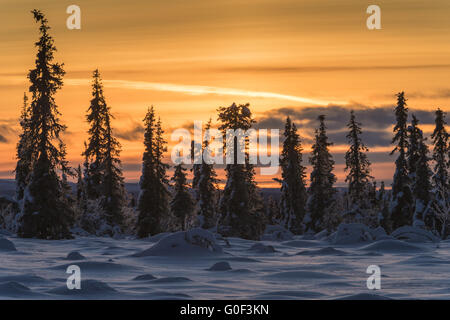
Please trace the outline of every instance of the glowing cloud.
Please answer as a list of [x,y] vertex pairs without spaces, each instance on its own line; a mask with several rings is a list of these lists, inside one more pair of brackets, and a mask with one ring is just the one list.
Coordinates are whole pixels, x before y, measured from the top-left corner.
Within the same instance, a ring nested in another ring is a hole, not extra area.
[[[282,94],[270,92],[256,91],[252,91],[230,88],[224,88],[207,86],[185,85],[161,83],[137,81],[119,80],[103,80],[104,86],[112,88],[130,89],[141,90],[164,91],[184,93],[194,95],[212,94],[221,95],[242,96],[258,98],[267,98],[292,101],[308,104],[312,104],[324,106],[331,104],[329,103],[343,104],[347,104],[347,101],[326,101],[322,100]],[[91,80],[85,79],[65,79],[65,85],[86,85]]]

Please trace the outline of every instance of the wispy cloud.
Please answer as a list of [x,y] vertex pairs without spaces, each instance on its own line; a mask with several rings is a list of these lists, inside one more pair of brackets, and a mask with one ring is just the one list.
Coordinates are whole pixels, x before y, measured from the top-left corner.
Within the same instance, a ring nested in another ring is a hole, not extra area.
[[[115,88],[141,90],[178,92],[193,95],[199,95],[212,94],[219,95],[242,96],[256,98],[266,98],[291,101],[309,104],[313,104],[322,106],[326,106],[331,103],[346,104],[349,102],[345,101],[326,101],[321,99],[317,99],[263,91],[254,91],[239,89],[207,86],[189,85],[162,83],[138,81],[118,80],[104,80],[103,82],[106,87]],[[64,81],[66,85],[85,85],[89,83],[90,79],[68,79]]]
[[307,66],[285,65],[274,66],[272,65],[260,65],[219,68],[215,71],[243,73],[241,72],[261,73],[308,73],[327,72],[350,71],[375,71],[396,70],[439,69],[450,68],[450,64],[418,64],[416,65],[370,65],[348,66]]

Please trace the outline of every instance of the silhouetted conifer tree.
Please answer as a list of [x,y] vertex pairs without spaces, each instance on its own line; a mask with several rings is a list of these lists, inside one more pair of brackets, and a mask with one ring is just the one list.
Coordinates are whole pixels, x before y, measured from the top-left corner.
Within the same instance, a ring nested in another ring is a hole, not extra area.
[[363,209],[368,208],[369,204],[374,204],[369,202],[370,200],[370,194],[373,188],[370,183],[373,178],[370,174],[370,162],[367,157],[368,148],[366,147],[361,139],[362,130],[361,129],[361,124],[357,122],[353,111],[351,111],[350,120],[347,126],[349,128],[349,132],[346,137],[350,146],[345,155],[346,166],[344,171],[349,171],[345,181],[348,183],[348,193],[350,204],[353,210]]
[[163,138],[163,132],[160,121],[156,121],[153,105],[148,111],[144,119],[145,134],[144,135],[144,142],[145,150],[143,156],[142,174],[140,180],[140,186],[141,190],[138,201],[138,207],[139,213],[137,225],[138,236],[141,238],[151,236],[166,231],[164,228],[164,219],[166,219],[169,212],[168,204],[169,198],[169,192],[167,188],[168,182],[166,172],[169,166],[163,162],[163,153],[166,151],[165,142]]
[[88,132],[88,141],[83,154],[86,157],[88,166],[87,165],[85,174],[87,194],[89,199],[99,199],[102,195],[102,184],[104,177],[105,170],[104,166],[105,162],[106,139],[106,116],[108,113],[108,108],[104,96],[103,87],[98,69],[93,72],[92,97],[86,118],[86,119],[90,126]]
[[419,220],[423,223],[428,224],[429,228],[434,223],[425,218],[429,217],[434,221],[435,214],[431,204],[431,192],[432,190],[431,179],[432,172],[429,165],[429,160],[430,160],[428,147],[426,144],[426,138],[424,138],[421,130],[419,128],[418,151],[417,161],[415,165],[415,172],[412,189],[415,202],[415,208],[414,219]]
[[171,212],[178,220],[182,230],[186,230],[187,226],[186,223],[188,219],[192,214],[194,207],[194,202],[192,198],[189,190],[189,186],[187,182],[186,174],[185,172],[186,170],[181,163],[175,166],[174,174],[171,180],[173,183],[172,187],[173,191],[173,195],[170,204],[170,208]]
[[[233,151],[233,163],[226,166],[226,170],[227,181],[219,205],[220,215],[219,232],[227,236],[236,236],[248,239],[259,239],[264,229],[264,215],[262,203],[257,192],[257,188],[254,182],[254,169],[248,162],[248,156],[246,155],[244,164],[238,164],[238,151],[245,152],[242,148],[240,141],[246,138],[236,134],[231,141],[227,141],[227,146],[234,146]],[[226,138],[226,129],[236,130],[240,129],[244,131],[250,129],[254,121],[248,104],[242,105],[237,105],[233,103],[230,107],[222,107],[218,109],[219,115],[218,119],[222,123],[219,128]]]
[[304,231],[303,220],[305,215],[307,198],[305,178],[305,168],[302,164],[302,148],[299,134],[295,125],[288,116],[285,125],[283,148],[280,159],[281,173],[282,179],[280,207],[282,218],[282,222],[283,226],[295,234],[300,234]]
[[332,215],[334,202],[335,190],[333,186],[336,181],[336,177],[333,173],[334,165],[334,161],[328,148],[333,144],[328,141],[326,132],[325,119],[325,115],[320,115],[318,119],[320,123],[319,128],[315,130],[315,141],[312,147],[312,154],[310,158],[310,162],[313,167],[310,177],[309,197],[307,203],[307,215],[304,219],[308,229],[317,232],[325,229],[325,220],[332,220],[325,217],[327,214]]
[[432,158],[434,161],[434,165],[432,177],[433,191],[433,209],[435,213],[436,221],[435,229],[444,239],[450,232],[449,228],[450,202],[449,162],[447,158],[449,146],[449,135],[446,130],[445,112],[440,109],[436,110],[435,128],[432,134],[433,149]]
[[[218,198],[217,175],[214,169],[214,165],[211,163],[206,163],[202,156],[202,162],[198,169],[198,179],[196,183],[198,208],[198,217],[202,228],[208,229],[216,226],[217,220],[217,202]],[[203,143],[202,149],[207,151],[209,146],[209,141],[205,140]],[[206,131],[211,128],[211,121],[210,119],[205,128]]]
[[98,68],[93,72],[92,93],[92,97],[86,118],[90,126],[88,133],[89,137],[83,154],[85,157],[85,175],[84,173],[86,195],[89,200],[95,200],[99,202],[102,211],[100,217],[109,227],[102,226],[103,232],[112,235],[117,232],[120,232],[123,225],[123,210],[126,203],[126,194],[121,166],[120,155],[120,144],[114,136],[112,130],[111,121],[113,118],[110,108],[107,104],[104,95],[103,86]]
[[65,73],[62,64],[53,62],[55,49],[53,38],[48,33],[50,28],[44,15],[38,10],[33,10],[34,19],[39,25],[40,37],[36,44],[38,51],[35,62],[37,66],[29,72],[28,77],[31,83],[29,90],[32,94],[29,121],[30,138],[36,150],[29,181],[24,193],[24,203],[20,217],[18,234],[22,237],[35,237],[45,239],[71,238],[69,228],[72,222],[73,214],[72,210],[68,207],[61,177],[61,169],[64,175],[66,166],[64,145],[61,140],[61,133],[65,130],[65,126],[60,124],[58,108],[53,97],[63,84],[62,78]]
[[103,179],[101,183],[102,189],[102,195],[100,204],[104,210],[106,217],[106,221],[113,226],[123,227],[123,210],[126,205],[126,193],[121,166],[120,155],[121,148],[120,144],[113,135],[111,124],[112,115],[109,107],[106,107],[104,118],[105,129],[104,144],[104,161],[101,166],[104,170]]
[[397,105],[395,109],[396,123],[394,130],[395,135],[391,143],[397,144],[391,153],[391,155],[398,151],[399,154],[395,162],[396,169],[393,180],[392,189],[392,195],[390,211],[392,222],[392,228],[395,229],[405,225],[412,225],[413,205],[413,201],[411,189],[411,182],[408,171],[407,151],[409,147],[408,133],[407,126],[408,110],[405,97],[403,92],[397,93]]

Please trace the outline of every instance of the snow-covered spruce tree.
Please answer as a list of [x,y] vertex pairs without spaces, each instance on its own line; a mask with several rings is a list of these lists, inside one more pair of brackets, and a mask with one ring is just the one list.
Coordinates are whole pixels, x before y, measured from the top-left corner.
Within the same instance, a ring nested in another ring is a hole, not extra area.
[[392,197],[390,207],[390,213],[392,221],[392,226],[393,230],[405,225],[411,225],[413,218],[413,200],[410,183],[411,183],[408,171],[407,151],[409,147],[408,132],[407,126],[408,110],[405,97],[403,92],[397,93],[397,105],[395,109],[396,123],[394,130],[395,135],[391,143],[397,144],[391,153],[392,156],[397,151],[399,154],[395,162],[396,171],[393,178],[392,189]]
[[285,125],[283,148],[280,158],[280,163],[282,179],[280,207],[282,218],[282,225],[295,234],[300,234],[304,231],[303,220],[305,215],[307,196],[305,178],[305,168],[302,164],[302,148],[299,134],[295,125],[288,116]]
[[447,157],[449,148],[449,135],[446,130],[445,112],[440,109],[436,110],[435,128],[432,134],[433,149],[432,158],[434,162],[433,174],[432,176],[433,210],[436,217],[436,221],[435,230],[444,238],[446,238],[450,232],[449,228],[450,218],[450,198],[449,165]]
[[[197,215],[200,222],[201,228],[208,229],[215,227],[217,222],[217,209],[218,191],[217,182],[218,184],[217,176],[212,163],[206,163],[202,156],[202,162],[199,166],[198,171],[198,179],[196,184],[198,211]],[[208,150],[209,141],[205,139],[202,148],[204,150]],[[211,121],[210,119],[205,128],[205,130],[209,130],[211,127]]]
[[[238,164],[238,152],[241,145],[238,140],[245,139],[237,134],[232,141],[226,141],[226,147],[233,146],[233,164],[226,164],[226,173],[227,181],[219,204],[220,218],[218,231],[225,236],[234,236],[247,239],[258,240],[264,231],[264,215],[262,203],[257,190],[254,180],[254,169],[248,162],[247,154],[245,164]],[[221,123],[220,129],[225,137],[228,129],[236,130],[240,129],[245,131],[251,128],[254,121],[248,104],[242,105],[237,105],[234,103],[228,107],[220,107],[218,110],[219,114],[218,119]],[[247,150],[239,150],[243,153]]]
[[186,176],[186,169],[182,165],[182,163],[175,165],[174,175],[171,179],[172,183],[172,197],[170,203],[170,209],[173,216],[177,219],[182,231],[185,231],[187,228],[187,222],[190,216],[192,215],[194,207],[194,202],[190,193],[189,186]]
[[350,120],[347,126],[349,128],[349,132],[346,136],[350,147],[349,148],[345,155],[346,166],[344,171],[349,171],[345,180],[348,184],[348,193],[350,210],[355,211],[359,211],[370,208],[371,203],[368,202],[370,199],[369,194],[373,188],[370,184],[373,178],[370,174],[370,162],[367,157],[368,148],[366,147],[361,139],[362,130],[361,129],[361,124],[357,122],[353,111],[351,111]]
[[87,112],[86,119],[89,124],[88,136],[88,140],[83,153],[86,159],[85,178],[87,197],[92,200],[100,198],[102,194],[102,184],[104,176],[104,167],[106,143],[105,138],[106,134],[105,119],[108,110],[103,92],[103,87],[98,69],[93,72],[92,93],[92,98]]
[[431,171],[428,162],[430,160],[428,156],[428,148],[426,144],[426,138],[423,137],[423,132],[418,126],[419,121],[413,114],[411,124],[408,128],[409,138],[409,144],[407,152],[407,159],[408,169],[414,203],[413,204],[414,211],[413,218],[413,224],[420,226],[424,225],[424,219],[426,215],[427,217],[428,224],[432,223],[433,219],[433,214],[430,209],[430,202],[431,182],[430,184]]
[[32,94],[29,121],[30,138],[36,149],[35,159],[32,164],[29,182],[24,192],[23,205],[19,220],[18,235],[22,237],[35,237],[43,239],[59,239],[71,237],[69,229],[72,222],[73,212],[67,204],[60,174],[61,167],[65,164],[63,144],[61,140],[61,133],[65,130],[65,126],[60,124],[58,108],[53,97],[63,84],[62,78],[65,73],[62,64],[53,62],[55,49],[53,38],[48,33],[50,28],[44,15],[38,10],[32,11],[35,20],[39,25],[40,38],[35,44],[38,49],[35,68],[29,71],[28,77],[31,83],[29,90]]
[[138,206],[139,214],[137,224],[137,229],[138,237],[143,238],[167,231],[164,228],[164,222],[168,215],[169,211],[169,192],[167,188],[168,182],[166,172],[169,166],[163,162],[163,153],[166,151],[165,142],[162,136],[163,132],[160,121],[156,121],[153,105],[148,111],[144,119],[145,132],[144,137],[144,142],[145,150],[143,155],[142,174],[140,180],[140,192],[138,202]]
[[[415,203],[414,221],[417,226],[417,223],[428,225],[431,230],[433,230],[432,225],[436,225],[431,220],[435,220],[435,214],[431,204],[431,190],[432,192],[431,178],[432,172],[429,165],[430,160],[428,147],[426,143],[426,138],[424,138],[421,130],[419,128],[420,135],[418,141],[418,157],[415,166],[415,172],[412,190]],[[429,216],[432,219],[428,219]]]
[[418,125],[419,121],[413,113],[412,117],[411,124],[408,128],[408,135],[409,141],[408,148],[406,153],[408,169],[408,173],[411,181],[413,183],[416,173],[416,167],[419,157],[419,143],[420,139],[423,139],[423,134]]
[[325,226],[325,221],[333,222],[335,219],[327,218],[326,215],[334,215],[333,208],[335,193],[336,192],[333,186],[336,181],[336,177],[333,173],[334,165],[334,161],[328,148],[333,144],[328,141],[326,132],[325,119],[325,115],[320,115],[318,119],[320,123],[319,128],[315,130],[315,141],[312,147],[312,154],[309,160],[313,168],[310,177],[310,186],[308,191],[309,195],[307,202],[307,214],[305,217],[305,222],[308,230],[316,232],[327,229],[331,232],[332,225]]
[[31,139],[30,122],[31,111],[26,93],[24,93],[24,98],[22,112],[20,118],[20,124],[22,131],[19,137],[19,141],[17,145],[17,152],[16,154],[17,162],[15,170],[16,192],[16,200],[21,201],[23,198],[25,189],[28,184],[34,160],[35,160],[36,150],[35,145]]
[[120,154],[121,148],[120,144],[113,135],[111,124],[112,115],[109,107],[106,107],[104,118],[105,129],[104,146],[104,161],[102,165],[104,172],[103,179],[101,183],[102,189],[102,195],[100,203],[101,206],[104,210],[106,221],[115,228],[117,227],[122,228],[124,219],[123,212],[124,208],[127,204],[127,198],[121,165]]
[[87,231],[111,236],[122,231],[123,227],[124,212],[123,211],[126,204],[126,193],[124,185],[124,179],[122,174],[120,157],[120,144],[113,135],[111,123],[112,116],[111,111],[106,102],[103,91],[103,87],[99,71],[97,69],[93,72],[92,93],[92,97],[86,118],[90,126],[88,132],[89,137],[83,154],[85,158],[84,186],[85,186],[86,197],[89,201],[88,207],[84,213],[82,225]]

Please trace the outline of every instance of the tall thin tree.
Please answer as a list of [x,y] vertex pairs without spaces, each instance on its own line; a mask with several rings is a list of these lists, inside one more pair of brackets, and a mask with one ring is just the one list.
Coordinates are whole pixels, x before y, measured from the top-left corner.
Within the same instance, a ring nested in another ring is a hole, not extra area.
[[40,10],[32,10],[35,21],[39,24],[40,38],[35,44],[38,49],[35,68],[29,71],[28,77],[31,83],[29,90],[32,94],[30,121],[30,138],[36,148],[36,159],[33,163],[29,181],[24,193],[24,204],[19,221],[20,225],[18,233],[21,237],[35,237],[45,239],[58,239],[71,237],[69,228],[72,221],[73,213],[67,205],[62,185],[61,170],[65,165],[65,151],[61,136],[66,127],[60,123],[58,107],[55,102],[54,95],[62,87],[64,74],[63,65],[53,62],[56,49],[53,39],[50,35],[48,21]]
[[404,92],[397,93],[397,104],[395,109],[396,123],[394,130],[395,134],[392,142],[395,146],[391,153],[391,156],[398,151],[398,156],[395,162],[396,169],[393,180],[392,189],[392,195],[390,211],[392,222],[392,228],[395,229],[405,225],[412,225],[413,203],[411,188],[411,181],[409,176],[407,156],[407,151],[409,147],[408,133],[407,126],[408,110]]
[[98,199],[102,193],[102,184],[104,176],[104,167],[106,143],[105,138],[106,134],[105,119],[107,112],[107,107],[103,91],[103,87],[98,68],[93,72],[92,93],[92,98],[87,112],[86,119],[90,126],[88,132],[88,141],[83,155],[87,158],[88,165],[86,168],[86,178],[87,195],[89,199]]
[[333,186],[336,181],[336,177],[333,173],[334,165],[334,161],[328,147],[332,145],[328,140],[325,123],[325,116],[321,114],[318,118],[319,122],[319,127],[315,132],[315,141],[312,147],[312,154],[310,158],[310,162],[313,167],[310,177],[309,197],[307,203],[308,215],[304,218],[307,225],[307,229],[316,232],[326,229],[331,229],[332,225],[326,225],[325,220],[330,221],[326,216],[332,213],[332,207],[334,203],[335,190]]
[[[218,189],[217,184],[218,182],[217,175],[214,168],[214,164],[206,161],[202,156],[202,162],[199,166],[198,171],[198,179],[196,185],[197,193],[196,191],[198,206],[198,213],[197,215],[200,220],[200,224],[202,228],[208,229],[216,226],[217,220],[217,211]],[[211,158],[210,144],[209,137],[206,137],[202,145],[203,152],[208,154]],[[204,128],[207,133],[211,128],[211,118]]]
[[350,146],[345,155],[346,166],[344,170],[348,172],[345,182],[348,182],[348,193],[351,206],[355,206],[362,209],[368,207],[368,196],[372,186],[370,184],[373,178],[370,174],[370,162],[367,156],[368,149],[363,142],[361,138],[362,131],[360,123],[356,121],[354,111],[351,111],[349,123],[347,125],[349,132],[346,137]]
[[145,148],[143,156],[142,173],[140,180],[140,188],[141,190],[138,201],[138,206],[139,214],[137,224],[137,233],[140,238],[151,236],[166,231],[164,228],[164,219],[166,219],[169,212],[169,202],[168,180],[166,175],[166,171],[169,166],[163,162],[163,154],[166,150],[165,146],[166,142],[163,138],[163,132],[160,120],[156,120],[153,105],[148,111],[144,119],[145,134],[144,135],[144,146]]
[[432,159],[434,160],[434,165],[432,178],[434,199],[433,200],[433,208],[435,212],[437,220],[436,230],[444,237],[446,237],[450,231],[448,226],[450,219],[450,201],[449,168],[448,160],[445,158],[448,154],[449,135],[446,130],[445,112],[440,109],[436,110],[435,128],[431,136],[433,147]]
[[307,198],[305,176],[306,169],[302,164],[302,147],[299,134],[295,125],[288,116],[285,124],[283,148],[280,158],[280,162],[282,179],[280,208],[284,226],[289,230],[295,234],[300,234],[304,231],[303,220],[305,215]]
[[111,114],[110,107],[106,106],[104,117],[105,130],[104,143],[104,160],[102,167],[104,170],[103,180],[101,184],[102,188],[102,194],[101,205],[105,212],[107,222],[114,226],[123,227],[123,210],[126,204],[126,193],[120,158],[121,145],[114,136],[111,124],[111,119],[113,119],[113,115]]
[[[222,130],[226,143],[227,148],[232,148],[232,164],[228,163],[225,169],[227,180],[219,205],[220,215],[219,230],[223,235],[230,236],[237,236],[248,239],[259,239],[263,231],[264,225],[263,219],[264,213],[260,211],[260,202],[252,201],[257,199],[256,188],[253,179],[254,172],[253,167],[249,165],[247,154],[243,164],[239,163],[238,153],[246,153],[245,132],[250,129],[255,121],[253,118],[248,104],[237,105],[234,103],[228,107],[220,107],[218,110],[219,114],[218,119],[221,123],[219,130]],[[227,130],[234,130],[235,135],[227,137]]]

